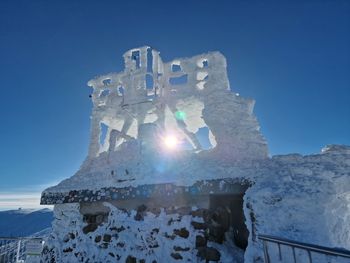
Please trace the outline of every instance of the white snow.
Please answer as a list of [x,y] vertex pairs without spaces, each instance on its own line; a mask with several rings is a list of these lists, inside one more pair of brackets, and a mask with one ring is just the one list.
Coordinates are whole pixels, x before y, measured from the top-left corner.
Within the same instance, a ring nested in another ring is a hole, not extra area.
[[[115,262],[117,258],[119,262],[125,262],[126,258],[131,255],[139,260],[143,259],[151,263],[154,259],[158,262],[180,262],[171,257],[171,252],[176,247],[183,249],[180,253],[183,258],[181,262],[201,262],[197,255],[197,251],[194,246],[197,235],[203,235],[203,231],[192,228],[191,221],[197,218],[190,215],[168,214],[162,208],[159,214],[155,214],[147,212],[142,221],[135,221],[136,210],[127,212],[119,209],[108,203],[103,204],[110,209],[108,221],[100,225],[95,231],[85,234],[81,230],[86,225],[80,212],[79,214],[79,204],[69,204],[55,205],[54,211],[56,220],[53,225],[53,231],[48,240],[48,247],[56,252],[56,262],[75,262],[83,258],[95,259],[98,262]],[[223,263],[230,263],[241,262],[243,257],[243,251],[235,247],[233,243],[228,241],[221,244],[211,242],[207,245],[215,248],[220,251]],[[184,228],[189,231],[189,236],[185,238],[174,234],[174,230]],[[111,236],[108,246],[104,246],[103,238],[106,234]],[[62,251],[73,247],[75,253],[62,253]],[[97,236],[101,237],[101,241],[95,242]],[[71,237],[73,233],[74,238]]]
[[[248,180],[253,184],[247,191],[244,198],[244,208],[247,226],[250,232],[249,243],[245,256],[245,262],[258,262],[258,257],[262,258],[262,245],[257,239],[257,234],[266,234],[333,247],[350,248],[350,146],[332,145],[323,148],[322,153],[306,156],[296,154],[268,157],[267,145],[259,130],[259,125],[253,113],[255,102],[230,91],[226,70],[226,60],[220,52],[211,52],[190,58],[180,58],[167,63],[163,62],[158,52],[147,46],[129,51],[124,54],[125,70],[119,73],[112,73],[93,79],[88,83],[93,89],[92,97],[94,106],[91,119],[91,137],[88,157],[75,175],[55,186],[45,190],[45,194],[67,193],[71,190],[81,190],[85,189],[98,190],[104,187],[122,187],[171,182],[178,185],[189,186],[200,180],[227,178],[235,178]],[[74,219],[77,232],[83,226],[78,204],[55,205],[56,216],[63,220],[55,220],[57,242],[62,239],[58,229],[65,228]],[[193,149],[166,152],[159,144],[159,139],[170,131],[191,144]],[[169,219],[163,214],[157,218],[149,214],[144,222],[129,226],[143,229],[138,233],[132,231],[122,239],[138,242],[146,237],[142,236],[143,230],[154,226],[165,227],[162,220]],[[210,142],[214,147],[209,150],[202,150],[195,134],[200,127],[208,127]],[[128,216],[115,208],[110,207],[119,220],[129,224]],[[108,127],[105,141],[101,144],[101,122]],[[186,113],[187,119],[175,121],[178,110]],[[80,248],[93,254],[98,254],[97,248],[93,246]],[[153,54],[152,66],[150,69],[147,62],[147,51]],[[147,87],[146,76],[153,78],[153,85]],[[184,216],[181,225],[189,223]],[[157,257],[169,260],[159,252]],[[176,79],[177,83],[170,84],[171,79]],[[188,252],[188,259],[193,259],[192,254]]]
[[[102,187],[116,186],[120,187],[154,183],[172,182],[183,185],[192,185],[196,180],[226,177],[212,172],[207,160],[214,160],[220,164],[236,162],[244,160],[258,160],[267,158],[267,145],[259,130],[259,126],[253,113],[254,101],[235,96],[230,90],[226,69],[226,60],[220,52],[211,52],[189,58],[176,59],[168,63],[163,63],[158,51],[146,46],[138,49],[132,49],[124,54],[125,68],[123,72],[104,75],[89,81],[88,85],[93,87],[92,99],[94,106],[91,118],[91,137],[88,156],[81,168],[74,176],[62,182],[57,186],[45,190],[46,193],[63,192],[82,189],[98,189]],[[176,152],[164,152],[160,143],[167,134],[171,134],[190,147]],[[207,127],[209,132],[208,139],[213,148],[210,152],[203,150],[195,133],[202,127]],[[187,75],[187,82],[176,85],[170,84],[169,79]],[[153,130],[149,129],[146,135],[137,134],[145,130],[146,123],[154,123]],[[153,55],[151,69],[147,61],[147,54],[150,50]],[[153,77],[153,85],[147,87],[147,76]],[[203,89],[199,91],[195,86],[201,82]],[[101,125],[106,125],[107,131],[104,136]],[[173,65],[177,65],[180,70],[173,71]],[[132,172],[125,177],[125,169]],[[202,166],[201,172],[192,172]],[[117,182],[126,179],[133,179],[122,183]]]

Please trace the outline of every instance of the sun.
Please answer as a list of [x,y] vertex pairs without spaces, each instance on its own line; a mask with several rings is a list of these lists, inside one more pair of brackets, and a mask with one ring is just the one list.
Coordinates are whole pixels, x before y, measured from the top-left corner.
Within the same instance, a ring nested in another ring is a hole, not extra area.
[[177,137],[173,135],[168,135],[164,137],[163,142],[166,147],[166,148],[170,149],[174,149],[178,147],[179,141]]

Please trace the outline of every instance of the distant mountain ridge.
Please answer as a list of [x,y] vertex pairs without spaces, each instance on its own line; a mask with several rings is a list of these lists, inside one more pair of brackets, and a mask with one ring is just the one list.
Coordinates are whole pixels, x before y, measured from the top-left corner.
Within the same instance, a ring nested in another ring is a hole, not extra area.
[[53,220],[53,211],[49,209],[45,208],[40,210],[24,209],[12,210],[4,211],[0,211],[0,236],[9,237],[28,236],[43,230],[51,227],[51,224]]

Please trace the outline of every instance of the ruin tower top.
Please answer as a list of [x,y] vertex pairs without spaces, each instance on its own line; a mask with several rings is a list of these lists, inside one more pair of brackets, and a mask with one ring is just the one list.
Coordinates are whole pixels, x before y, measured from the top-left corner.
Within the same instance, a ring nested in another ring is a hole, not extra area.
[[76,189],[103,187],[116,183],[121,187],[138,183],[155,183],[166,180],[190,184],[199,178],[192,175],[189,178],[187,170],[181,172],[187,179],[179,179],[179,175],[169,176],[185,162],[193,169],[193,161],[202,162],[209,160],[216,160],[217,165],[238,164],[246,160],[259,160],[268,158],[267,144],[260,132],[260,127],[253,113],[255,100],[243,98],[231,90],[227,74],[227,65],[225,57],[219,52],[210,52],[187,58],[177,58],[168,62],[163,61],[159,52],[148,46],[132,49],[124,53],[124,70],[117,73],[109,73],[92,79],[87,83],[92,89],[91,97],[93,105],[91,117],[91,132],[88,155],[80,169],[73,177],[48,190],[53,191],[65,191]]

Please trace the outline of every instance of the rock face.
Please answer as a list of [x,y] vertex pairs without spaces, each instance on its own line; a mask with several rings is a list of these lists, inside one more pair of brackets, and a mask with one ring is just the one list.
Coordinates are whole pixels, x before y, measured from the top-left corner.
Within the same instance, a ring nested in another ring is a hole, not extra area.
[[[87,84],[93,88],[92,98],[91,137],[88,156],[76,174],[42,193],[41,204],[55,204],[53,230],[44,249],[43,262],[124,262],[243,262],[243,251],[236,246],[245,247],[244,262],[260,263],[264,260],[258,234],[267,234],[326,246],[350,249],[350,146],[328,145],[320,153],[307,156],[296,154],[268,157],[267,145],[259,130],[259,125],[253,113],[254,102],[230,91],[226,70],[226,60],[220,52],[211,52],[189,58],[176,59],[167,63],[163,62],[158,52],[148,46],[127,51],[124,55],[125,69],[119,73],[112,73],[95,78]],[[216,194],[227,198],[213,207],[211,202]],[[244,197],[239,204],[228,196],[238,194]],[[327,259],[317,259],[319,263],[327,262]]]

